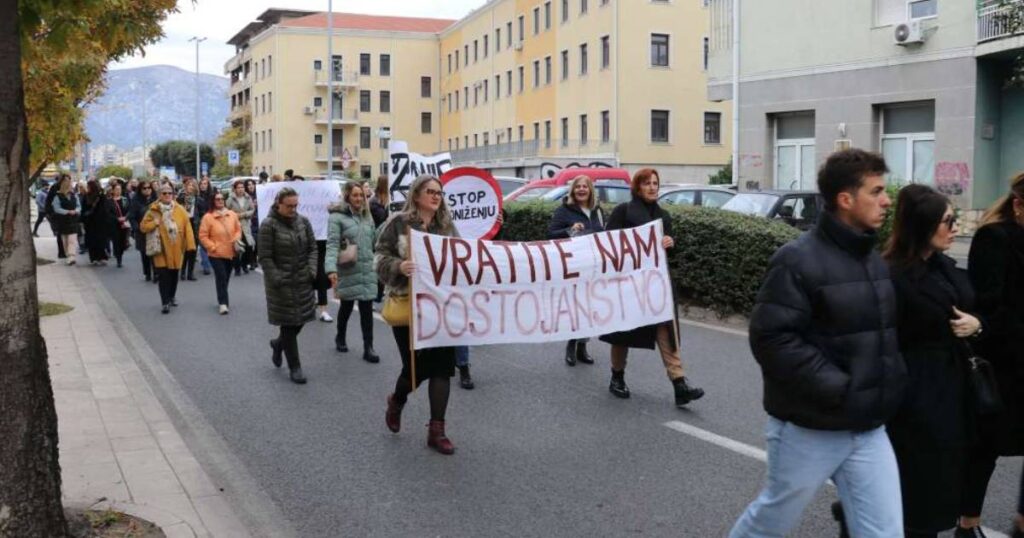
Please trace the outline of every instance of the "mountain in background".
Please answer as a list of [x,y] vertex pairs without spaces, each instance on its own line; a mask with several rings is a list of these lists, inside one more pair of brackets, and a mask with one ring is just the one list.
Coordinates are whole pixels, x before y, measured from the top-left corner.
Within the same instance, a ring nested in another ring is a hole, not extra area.
[[[108,71],[106,80],[107,88],[103,96],[87,108],[86,131],[93,146],[111,144],[125,149],[143,145],[143,107],[145,105],[146,143],[151,145],[174,139],[193,140],[195,131],[195,73],[171,66],[150,66],[146,67]],[[225,125],[229,112],[228,78],[200,73],[200,137],[203,142],[213,144]]]

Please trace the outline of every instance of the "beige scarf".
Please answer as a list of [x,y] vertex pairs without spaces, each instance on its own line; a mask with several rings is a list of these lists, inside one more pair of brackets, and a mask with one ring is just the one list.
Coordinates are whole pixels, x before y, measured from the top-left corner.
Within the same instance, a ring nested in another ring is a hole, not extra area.
[[164,204],[162,201],[160,204],[163,225],[168,235],[169,240],[173,243],[178,243],[178,227],[173,218],[174,202]]

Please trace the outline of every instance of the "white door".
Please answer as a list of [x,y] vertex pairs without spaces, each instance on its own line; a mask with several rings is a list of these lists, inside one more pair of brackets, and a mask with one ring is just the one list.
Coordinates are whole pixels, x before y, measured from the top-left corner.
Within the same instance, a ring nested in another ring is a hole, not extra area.
[[815,190],[815,141],[811,139],[784,139],[777,141],[775,156],[775,187],[780,190]]

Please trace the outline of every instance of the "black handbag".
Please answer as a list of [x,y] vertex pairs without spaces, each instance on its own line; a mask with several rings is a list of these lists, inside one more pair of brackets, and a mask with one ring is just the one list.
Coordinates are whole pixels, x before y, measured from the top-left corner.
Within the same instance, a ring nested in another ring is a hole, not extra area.
[[1001,413],[1003,409],[1003,402],[998,387],[993,368],[990,362],[977,355],[966,341],[959,339],[965,348],[968,367],[968,378],[976,410],[981,415],[989,415]]

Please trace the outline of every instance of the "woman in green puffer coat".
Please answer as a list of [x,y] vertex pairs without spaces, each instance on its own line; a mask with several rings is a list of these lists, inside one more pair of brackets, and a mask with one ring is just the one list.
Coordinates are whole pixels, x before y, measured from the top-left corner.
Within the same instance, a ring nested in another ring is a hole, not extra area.
[[[340,352],[348,352],[346,341],[347,324],[357,301],[364,346],[363,360],[372,363],[378,363],[380,359],[373,349],[373,318],[372,301],[376,298],[378,279],[373,265],[376,230],[363,189],[357,183],[351,182],[344,185],[342,202],[329,208],[328,237],[325,262],[327,274],[336,296],[341,302],[337,316],[336,350]],[[355,258],[343,265],[338,263],[339,253],[355,247]]]

